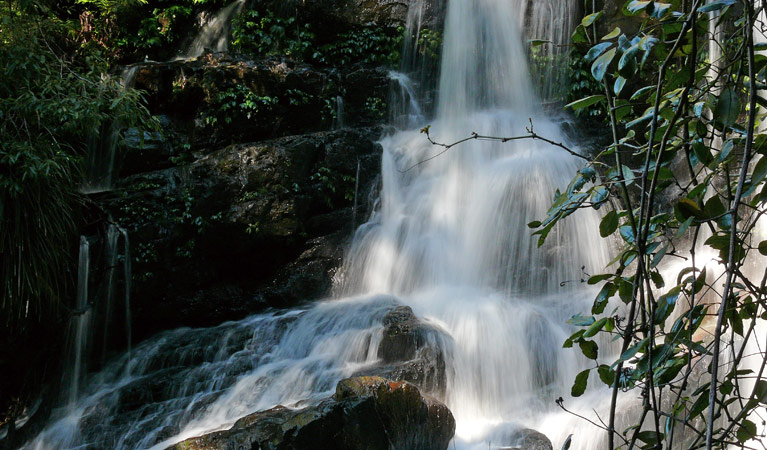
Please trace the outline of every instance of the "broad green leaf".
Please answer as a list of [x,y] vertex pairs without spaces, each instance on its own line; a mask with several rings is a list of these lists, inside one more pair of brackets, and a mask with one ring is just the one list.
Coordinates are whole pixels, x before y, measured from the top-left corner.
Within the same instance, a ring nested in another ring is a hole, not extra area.
[[756,425],[751,421],[747,419],[744,419],[736,434],[738,441],[742,443],[754,438],[757,436],[757,430]]
[[736,0],[716,0],[700,7],[698,10],[699,13],[706,13],[715,11],[720,10],[728,6],[730,6],[736,3]]
[[653,1],[647,0],[633,0],[627,4],[626,8],[630,13],[635,14],[646,9]]
[[577,375],[574,383],[571,390],[571,395],[574,397],[578,397],[582,395],[585,391],[587,387],[587,384],[590,370],[587,369],[581,372]]
[[610,64],[614,58],[616,54],[616,49],[612,48],[606,52],[596,59],[592,65],[591,70],[593,77],[598,81],[602,81],[607,71]]
[[728,87],[722,91],[717,99],[716,104],[713,110],[714,116],[714,120],[723,127],[728,127],[736,123],[741,110],[741,103],[738,95],[732,88]]
[[614,93],[619,96],[621,92],[625,86],[627,80],[623,76],[619,76],[616,80],[614,86]]
[[583,337],[586,338],[592,337],[598,333],[604,327],[607,322],[608,318],[602,318],[598,320],[588,328],[585,330]]
[[601,40],[605,41],[608,40],[613,39],[619,36],[621,32],[621,30],[619,27],[615,27],[611,32],[604,36]]
[[600,365],[598,368],[598,373],[601,381],[608,386],[612,386],[614,382],[615,378],[615,372],[611,370],[609,366],[605,365]]
[[591,341],[581,340],[579,342],[579,346],[583,354],[588,358],[594,360],[598,359],[598,346],[595,342]]
[[582,19],[581,24],[584,27],[588,27],[595,23],[603,14],[603,13],[604,12],[601,11],[594,13],[588,15]]
[[579,314],[577,314],[567,321],[567,323],[576,326],[590,326],[596,321],[594,317],[585,317]]
[[592,62],[598,57],[606,50],[614,44],[609,42],[600,43],[595,45],[591,48],[589,50],[584,57],[585,62]]
[[619,224],[619,219],[618,214],[614,211],[610,211],[605,215],[600,223],[600,234],[602,237],[606,237],[612,234],[617,228]]

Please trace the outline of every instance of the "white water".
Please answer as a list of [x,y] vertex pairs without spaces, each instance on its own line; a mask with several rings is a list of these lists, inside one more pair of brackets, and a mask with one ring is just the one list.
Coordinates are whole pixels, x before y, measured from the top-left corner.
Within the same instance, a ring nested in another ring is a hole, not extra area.
[[[548,435],[558,449],[568,434],[575,433],[572,449],[595,449],[602,435],[581,420],[558,410],[553,400],[564,396],[567,407],[586,414],[594,407],[603,412],[609,390],[593,388],[579,401],[568,398],[574,375],[590,365],[574,350],[560,348],[573,329],[564,323],[573,313],[589,311],[595,292],[579,282],[586,273],[598,273],[607,262],[605,245],[597,234],[599,212],[584,209],[559,226],[540,250],[525,224],[543,218],[557,188],[565,188],[582,161],[540,141],[524,140],[505,143],[469,141],[423,164],[418,163],[439,153],[416,128],[388,136],[381,142],[384,149],[380,206],[368,223],[360,227],[347,257],[339,299],[319,303],[308,310],[263,314],[208,330],[178,330],[164,334],[135,348],[132,359],[122,358],[94,377],[75,408],[65,413],[28,447],[40,449],[73,447],[89,443],[118,449],[145,448],[161,449],[172,443],[231,425],[238,417],[279,404],[297,407],[327,397],[341,378],[377,368],[382,316],[397,304],[408,304],[422,320],[439,330],[430,344],[445,356],[448,377],[444,400],[457,418],[455,448],[482,449],[512,445],[513,432],[520,427],[532,427]],[[541,114],[527,69],[519,16],[527,3],[520,0],[450,0],[446,25],[437,113],[430,135],[445,143],[476,133],[499,136],[523,135],[531,120],[538,134],[567,143],[557,124]],[[602,341],[600,350],[608,353],[610,346]]]
[[206,49],[218,52],[223,52],[228,50],[228,42],[229,26],[232,18],[241,10],[245,3],[245,0],[237,0],[221,10],[211,19],[207,21],[198,35],[186,51],[176,59],[183,59],[194,58],[202,55]]

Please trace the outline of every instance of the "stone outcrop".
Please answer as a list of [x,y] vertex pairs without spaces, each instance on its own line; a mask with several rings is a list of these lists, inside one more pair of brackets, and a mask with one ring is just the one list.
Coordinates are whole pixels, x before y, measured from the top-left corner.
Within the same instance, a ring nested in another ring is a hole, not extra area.
[[364,370],[366,374],[374,374],[398,381],[407,381],[416,385],[424,391],[439,398],[444,397],[447,377],[444,350],[445,343],[449,342],[449,337],[435,327],[425,323],[417,318],[409,306],[400,306],[393,309],[384,317],[383,322],[384,327],[382,339],[379,345],[377,357],[382,361],[379,366]]
[[[383,112],[370,107],[377,101],[385,104],[389,91],[388,71],[384,68],[356,65],[342,68],[320,67],[301,62],[278,58],[255,60],[222,53],[210,53],[194,59],[165,62],[146,62],[135,65],[134,87],[146,91],[150,109],[154,112],[172,118],[175,132],[194,150],[209,151],[213,148],[237,142],[248,142],[329,129],[341,119],[346,127],[370,126],[381,122]],[[337,117],[339,97],[343,103],[343,117]]]
[[375,141],[382,132],[379,127],[313,133],[248,144],[233,145],[205,155],[188,164],[134,175],[121,181],[118,189],[98,200],[130,233],[134,259],[134,323],[139,335],[174,326],[206,326],[237,318],[269,306],[286,306],[327,295],[331,286],[333,273],[340,264],[344,247],[352,233],[354,217],[363,221],[370,212],[370,202],[380,168],[380,146]]
[[377,377],[356,377],[343,380],[338,383],[335,395],[317,405],[297,410],[279,407],[250,415],[238,420],[230,430],[217,432],[184,441],[169,448],[169,450],[212,450],[237,448],[267,450],[290,449],[296,450],[325,448],[343,450],[390,450],[397,449],[420,450],[446,450],[455,430],[454,418],[446,406],[428,397],[424,397],[414,385],[406,382],[396,382]]

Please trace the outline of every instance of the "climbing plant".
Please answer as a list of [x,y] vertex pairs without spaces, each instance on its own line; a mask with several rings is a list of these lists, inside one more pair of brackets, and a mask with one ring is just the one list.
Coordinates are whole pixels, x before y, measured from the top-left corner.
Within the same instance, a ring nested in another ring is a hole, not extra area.
[[[592,308],[569,321],[580,329],[565,342],[565,347],[577,347],[594,364],[575,378],[571,395],[583,395],[593,373],[612,390],[611,401],[606,417],[592,417],[592,423],[604,429],[608,448],[754,448],[764,431],[759,409],[767,403],[763,323],[767,316],[767,273],[760,255],[767,255],[767,242],[760,235],[767,193],[767,134],[762,132],[765,101],[758,91],[766,86],[767,58],[757,52],[766,48],[757,42],[764,29],[764,2],[747,0],[667,1],[626,1],[623,12],[641,25],[636,33],[624,33],[619,27],[598,34],[601,10],[587,16],[578,27],[573,38],[590,46],[583,59],[603,91],[574,101],[567,106],[576,111],[595,111],[608,117],[612,142],[591,158],[565,191],[557,192],[546,219],[529,224],[542,243],[556,224],[581,208],[609,208],[600,225],[600,235],[616,244],[615,258],[603,273],[591,276],[584,282],[600,287]],[[618,419],[618,401],[625,396],[641,399]],[[671,276],[663,268],[673,261],[684,268]],[[599,351],[599,344],[612,341],[617,349]]]
[[557,190],[546,216],[528,225],[541,246],[558,223],[585,207],[604,211],[598,231],[614,250],[614,258],[601,273],[585,276],[583,282],[596,288],[592,308],[568,320],[576,330],[562,345],[580,352],[591,365],[576,376],[569,395],[582,397],[591,383],[602,383],[611,393],[607,410],[572,411],[561,396],[556,404],[604,431],[606,449],[682,449],[764,448],[767,390],[765,336],[767,316],[767,225],[762,217],[767,211],[767,101],[761,91],[767,88],[767,22],[767,2],[760,0],[626,0],[621,10],[638,29],[629,33],[618,27],[601,31],[604,10],[586,16],[573,33],[573,44],[587,48],[573,51],[574,67],[587,67],[589,79],[577,87],[589,93],[565,106],[580,116],[606,117],[611,143],[586,156],[536,133],[531,123],[527,135],[507,137],[473,135],[450,145],[431,141],[428,126],[422,130],[431,142],[447,149],[471,139],[507,141],[523,139],[539,139],[587,161],[565,189]]

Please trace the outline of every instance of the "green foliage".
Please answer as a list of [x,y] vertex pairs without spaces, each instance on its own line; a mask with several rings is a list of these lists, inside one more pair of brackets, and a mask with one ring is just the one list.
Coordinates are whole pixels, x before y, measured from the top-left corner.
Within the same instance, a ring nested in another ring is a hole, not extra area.
[[437,30],[433,30],[428,28],[420,29],[420,31],[417,44],[418,52],[422,55],[428,56],[434,60],[438,60],[443,41],[443,37],[441,32]]
[[56,313],[65,302],[71,277],[67,270],[70,266],[75,240],[76,211],[80,202],[77,190],[81,181],[81,164],[85,142],[106,124],[119,124],[126,127],[149,125],[149,116],[137,91],[125,91],[117,80],[105,74],[106,64],[97,53],[81,52],[77,59],[67,59],[54,50],[67,42],[68,28],[44,13],[32,13],[11,2],[0,8],[3,17],[0,29],[0,158],[0,253],[4,256],[0,269],[0,284],[2,291],[1,316],[10,326],[23,328],[27,321],[45,318]]
[[[303,23],[294,17],[282,17],[269,10],[249,9],[233,20],[232,49],[254,57],[283,56],[324,65],[341,66],[358,63],[396,65],[400,57],[399,51],[404,31],[403,27],[365,26],[347,30],[321,40],[313,33],[310,23]],[[429,43],[433,45],[436,36],[428,34]]]
[[315,35],[311,32],[309,24],[298,24],[295,17],[282,18],[276,15],[271,11],[260,12],[256,10],[247,10],[233,20],[232,48],[236,51],[259,57],[281,55],[298,58],[308,58],[312,53],[315,39]]
[[[753,30],[763,28],[756,18],[763,4],[732,0],[700,2],[627,1],[623,12],[642,22],[638,33],[628,36],[617,27],[603,37],[595,34],[601,11],[587,16],[574,32],[573,42],[589,46],[576,61],[579,75],[592,77],[573,87],[568,107],[579,113],[606,117],[614,138],[575,177],[566,190],[558,191],[545,219],[531,223],[541,245],[555,225],[581,208],[600,208],[609,203],[617,207],[604,215],[598,231],[617,246],[616,256],[603,273],[590,277],[587,284],[600,286],[589,316],[577,315],[569,322],[578,329],[565,343],[593,361],[593,367],[575,378],[571,394],[578,397],[586,391],[589,371],[597,371],[600,380],[614,390],[612,409],[604,423],[614,423],[618,391],[631,391],[643,399],[643,407],[630,413],[628,430],[606,428],[611,448],[721,448],[742,445],[759,434],[752,412],[767,399],[764,357],[755,368],[745,367],[745,347],[755,340],[754,329],[767,318],[766,275],[756,250],[767,249],[767,241],[760,242],[758,222],[767,200],[767,136],[759,125],[767,119],[758,90],[767,84],[767,59],[753,52],[762,48],[754,42]],[[711,60],[708,50],[710,11],[719,11],[717,22],[723,31],[721,60]],[[621,344],[617,358],[601,350],[596,343],[600,334]],[[714,381],[702,383],[699,379],[707,364]],[[683,269],[668,277],[670,260]]]
[[244,117],[246,120],[255,119],[258,114],[267,111],[279,102],[277,97],[259,95],[251,89],[241,84],[235,84],[230,88],[218,93],[215,101],[211,104],[210,109],[202,113],[204,123],[210,126],[215,126],[220,120],[226,124],[231,124],[239,119]]

